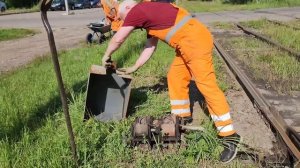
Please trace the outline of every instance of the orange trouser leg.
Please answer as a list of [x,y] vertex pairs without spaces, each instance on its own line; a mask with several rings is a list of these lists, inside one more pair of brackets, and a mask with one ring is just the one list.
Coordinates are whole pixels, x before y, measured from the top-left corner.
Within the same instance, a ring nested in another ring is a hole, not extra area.
[[223,93],[219,88],[217,84],[213,66],[211,53],[207,53],[204,55],[194,57],[193,56],[187,64],[193,76],[194,76],[197,87],[203,95],[205,99],[211,116],[216,126],[220,136],[226,136],[231,135],[236,132],[233,128],[232,121],[230,114],[229,106]]
[[191,22],[188,26],[186,30],[182,30],[181,33],[185,34],[184,39],[179,42],[180,43],[178,47],[180,50],[182,57],[185,61],[189,71],[191,73],[195,80],[197,87],[204,97],[208,107],[208,109],[218,131],[220,136],[226,136],[231,135],[236,132],[233,128],[232,121],[230,114],[230,109],[223,92],[219,88],[217,84],[212,60],[212,56],[213,40],[210,33],[207,28],[198,22]]
[[189,94],[189,90],[188,86],[191,78],[191,75],[187,68],[187,67],[183,59],[180,54],[177,54],[173,62],[170,67],[167,78],[168,80],[168,86],[171,105],[171,113],[177,115],[181,117],[186,117],[191,116],[190,105],[189,97],[188,92]]
[[190,109],[186,107],[189,105],[188,92],[188,85],[192,75],[195,79],[195,82],[199,90],[205,98],[210,114],[216,126],[220,136],[228,136],[235,133],[232,123],[229,106],[223,93],[219,88],[217,84],[212,61],[212,56],[213,40],[210,32],[205,26],[196,20],[192,19],[174,34],[169,44],[173,47],[177,49],[177,56],[171,66],[168,76],[169,91],[172,109],[172,113],[182,116],[191,116]]

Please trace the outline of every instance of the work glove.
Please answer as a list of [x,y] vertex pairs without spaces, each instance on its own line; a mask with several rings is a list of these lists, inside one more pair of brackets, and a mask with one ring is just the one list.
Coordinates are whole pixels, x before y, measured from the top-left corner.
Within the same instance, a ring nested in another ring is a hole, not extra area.
[[102,61],[102,66],[106,67],[110,67],[112,64],[112,62],[111,57],[107,56],[103,56]]
[[139,67],[134,65],[134,66],[126,68],[119,68],[116,70],[117,74],[123,75],[127,75],[132,73],[138,70]]

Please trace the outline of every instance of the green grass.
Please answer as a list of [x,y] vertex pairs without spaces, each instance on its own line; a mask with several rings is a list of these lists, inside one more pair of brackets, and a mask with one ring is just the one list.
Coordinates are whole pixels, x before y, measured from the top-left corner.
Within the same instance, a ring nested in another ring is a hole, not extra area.
[[18,28],[12,28],[10,29],[0,29],[0,41],[12,40],[15,39],[22,38],[27,36],[31,36],[37,33],[36,32],[36,31],[28,29]]
[[[87,78],[89,69],[92,64],[99,64],[108,43],[97,45],[87,46],[60,53],[60,59],[62,74],[69,96],[70,112],[77,144],[80,167],[198,167],[202,165],[207,165],[213,167],[220,167],[218,156],[221,149],[220,141],[216,137],[216,132],[210,120],[204,121],[205,133],[198,132],[189,134],[187,140],[189,145],[185,148],[163,151],[159,150],[145,151],[138,149],[130,148],[125,141],[129,137],[131,124],[137,116],[151,115],[156,117],[164,115],[169,109],[168,93],[164,90],[159,93],[149,88],[158,83],[165,77],[170,63],[175,55],[174,51],[162,42],[154,56],[145,66],[135,73],[132,88],[131,101],[128,110],[130,117],[119,122],[100,123],[93,120],[82,123],[85,100]],[[0,77],[0,150],[0,167],[72,167],[73,163],[68,141],[68,136],[58,94],[55,76],[50,58],[48,57],[36,61],[26,67]],[[140,36],[145,37],[145,33],[138,31],[129,38],[121,49],[113,57],[120,67],[133,65],[144,43]],[[237,167],[248,166],[236,160],[230,164],[220,166]],[[220,59],[215,59],[217,69],[222,67]],[[225,76],[218,72],[218,78]],[[226,89],[226,84],[222,87]]]
[[223,1],[219,0],[205,1],[197,0],[191,1],[183,0],[179,1],[179,6],[181,6],[185,8],[190,12],[210,12],[225,11],[246,10],[251,10],[267,8],[287,7],[291,7],[300,6],[300,1],[298,0],[254,0],[253,2],[245,4],[235,4],[223,3]]
[[281,51],[276,48],[269,45],[254,38],[248,37],[233,37],[231,38],[226,38],[226,43],[234,50],[236,56],[240,60],[249,68],[250,75],[257,79],[261,79],[265,81],[269,85],[280,93],[288,93],[291,91],[300,91],[300,63],[293,57],[284,52]]
[[[258,32],[276,41],[285,46],[300,52],[300,31],[289,27],[283,26],[278,25],[270,22],[265,19],[262,20],[245,22],[241,23],[246,26],[254,29]],[[293,24],[291,25],[299,25],[300,21],[293,21],[289,23]]]

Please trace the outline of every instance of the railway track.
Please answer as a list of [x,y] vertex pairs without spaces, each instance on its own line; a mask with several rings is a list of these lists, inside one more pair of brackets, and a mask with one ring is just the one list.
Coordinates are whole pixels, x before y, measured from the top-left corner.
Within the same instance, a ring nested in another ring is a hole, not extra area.
[[241,29],[241,30],[247,34],[249,34],[255,36],[256,38],[266,42],[282,50],[287,52],[295,57],[296,57],[297,60],[300,61],[300,53],[292,49],[288,48],[277,42],[265,36],[251,30],[250,29],[243,26],[239,24],[236,24],[237,27]]
[[[217,40],[214,43],[216,49],[223,59],[238,81],[254,104],[261,112],[284,143],[287,148],[292,160],[294,167],[300,167],[300,116],[300,112],[294,112],[289,116],[286,112],[274,105],[270,99],[269,95],[265,94],[264,89],[260,85],[256,83],[248,76],[246,71],[243,66],[237,61],[233,55],[228,52],[222,45],[222,43]],[[244,33],[253,35],[259,39],[265,42],[270,43],[269,41],[263,38],[259,34],[258,37],[246,28],[240,25],[236,25],[242,29]],[[297,58],[299,62],[300,54],[296,53],[292,53],[288,51],[283,48],[281,48],[283,50],[298,57]],[[287,121],[292,120],[294,121],[292,123],[298,123],[297,125],[293,124]],[[280,48],[277,44],[270,44],[274,45],[279,48]],[[288,96],[284,98],[289,99]],[[298,117],[292,117],[296,115]]]
[[289,25],[285,23],[274,20],[267,19],[268,22],[282,26],[283,26],[294,29],[295,30],[300,30],[300,28],[298,27]]

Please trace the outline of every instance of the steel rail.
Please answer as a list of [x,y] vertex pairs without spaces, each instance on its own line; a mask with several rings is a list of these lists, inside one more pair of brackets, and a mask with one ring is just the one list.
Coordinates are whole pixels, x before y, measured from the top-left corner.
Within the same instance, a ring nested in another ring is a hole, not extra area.
[[239,82],[244,89],[247,94],[263,113],[268,120],[271,124],[278,132],[285,143],[288,146],[289,150],[297,160],[296,165],[300,160],[300,152],[299,150],[292,141],[289,136],[291,132],[287,130],[291,130],[293,128],[288,127],[279,114],[279,112],[274,108],[270,105],[260,92],[256,89],[254,85],[244,72],[235,64],[233,59],[232,58],[225,50],[221,45],[219,42],[215,41],[214,44],[215,47],[220,54]]
[[287,52],[292,55],[299,61],[300,61],[300,53],[292,49],[288,48],[277,42],[269,38],[262,35],[240,25],[241,24],[237,24],[235,25],[247,34],[250,34],[261,40],[273,45],[278,48],[282,50]]
[[66,122],[67,128],[69,135],[69,139],[73,157],[75,164],[76,167],[78,167],[78,160],[74,135],[70,118],[68,105],[67,102],[67,98],[63,82],[59,63],[57,51],[52,30],[47,17],[47,12],[49,9],[51,5],[53,0],[42,0],[41,3],[40,9],[41,13],[41,17],[42,21],[47,33],[48,37],[49,44],[51,52],[52,58],[53,63],[56,76],[59,89],[60,93],[61,103],[62,101],[63,110]]
[[300,27],[297,27],[286,24],[285,23],[274,20],[267,19],[268,22],[279,25],[294,29],[295,30],[300,30]]

